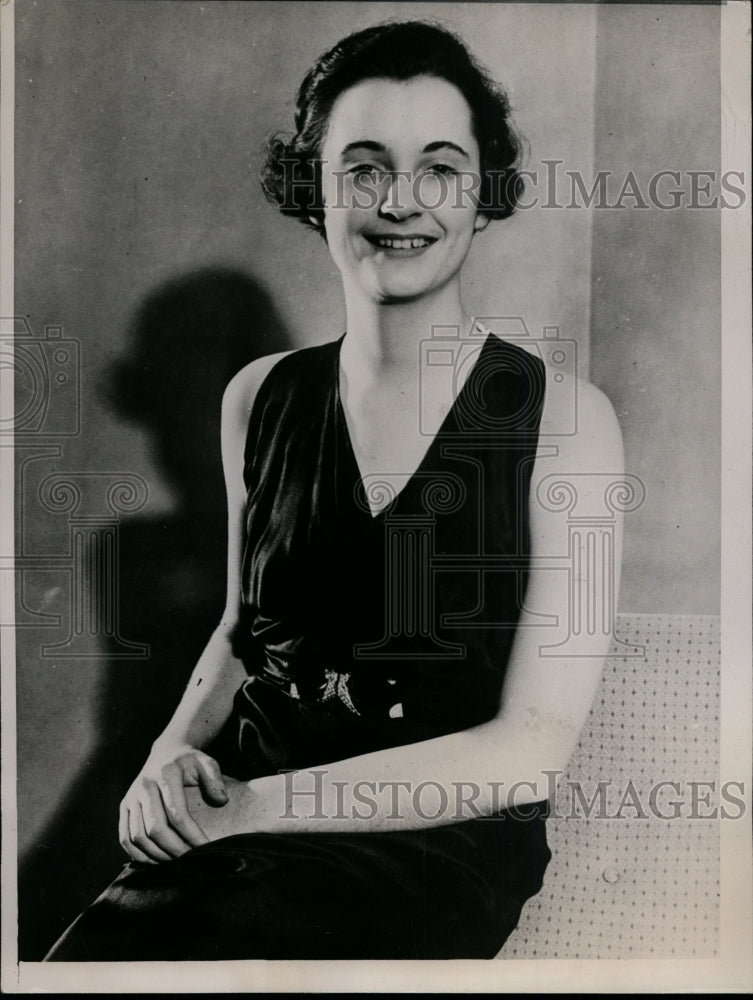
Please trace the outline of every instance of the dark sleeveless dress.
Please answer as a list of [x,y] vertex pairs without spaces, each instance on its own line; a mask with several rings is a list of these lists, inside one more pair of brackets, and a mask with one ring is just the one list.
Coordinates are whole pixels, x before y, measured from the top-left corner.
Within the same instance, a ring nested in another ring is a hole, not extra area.
[[[250,675],[235,697],[231,723],[237,732],[236,753],[223,769],[240,778],[290,771],[460,731],[494,718],[526,585],[529,558],[528,491],[537,444],[544,389],[544,363],[521,348],[486,334],[461,346],[451,339],[428,344],[428,363],[446,365],[448,378],[465,363],[471,371],[415,473],[396,483],[360,475],[340,401],[338,383],[340,340],[288,354],[275,364],[257,393],[249,422],[244,471],[247,496],[246,541],[242,569],[242,613],[233,642]],[[406,792],[429,815],[442,811],[442,823],[422,830],[345,833],[299,833],[292,818],[289,833],[237,835],[213,842],[160,865],[130,863],[99,899],[67,930],[46,960],[351,959],[493,958],[516,925],[523,903],[539,890],[550,855],[545,836],[546,802],[471,818],[449,798],[419,798],[415,789]],[[301,813],[309,813],[311,796],[301,795]]]

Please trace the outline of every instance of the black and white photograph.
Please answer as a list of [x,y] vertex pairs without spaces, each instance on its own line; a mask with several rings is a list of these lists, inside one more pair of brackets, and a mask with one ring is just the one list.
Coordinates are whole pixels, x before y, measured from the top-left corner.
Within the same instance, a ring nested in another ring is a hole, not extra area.
[[750,6],[747,2],[258,2],[254,0],[4,0],[0,5],[0,188],[2,791],[2,984],[4,992],[750,992],[753,988],[751,579]]

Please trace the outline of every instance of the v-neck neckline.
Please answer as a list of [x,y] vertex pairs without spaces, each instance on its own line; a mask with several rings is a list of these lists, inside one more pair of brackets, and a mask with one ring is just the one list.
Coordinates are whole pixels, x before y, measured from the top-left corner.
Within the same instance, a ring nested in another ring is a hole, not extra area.
[[[356,488],[364,500],[359,505],[372,523],[377,523],[394,507],[426,464],[433,451],[438,440],[445,434],[448,423],[454,416],[459,401],[466,392],[466,388],[475,374],[483,356],[495,335],[480,324],[477,327],[486,334],[478,354],[460,388],[455,395],[435,434],[431,437],[421,458],[411,474],[407,474],[401,489],[391,491],[394,495],[390,501],[375,512],[369,503],[367,490],[364,485],[364,476],[357,457],[342,400],[340,385],[341,366],[340,361],[341,350],[346,334],[342,335],[337,343],[335,352],[334,379],[334,394],[338,432],[344,441],[356,479]],[[367,473],[370,477],[376,473]]]

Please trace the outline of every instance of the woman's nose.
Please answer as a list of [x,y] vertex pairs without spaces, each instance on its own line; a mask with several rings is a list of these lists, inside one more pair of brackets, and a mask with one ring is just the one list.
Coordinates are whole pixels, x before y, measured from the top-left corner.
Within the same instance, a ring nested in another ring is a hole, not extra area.
[[379,206],[379,214],[400,220],[420,214],[421,208],[416,200],[415,195],[412,174],[408,171],[392,171],[389,175],[389,180]]

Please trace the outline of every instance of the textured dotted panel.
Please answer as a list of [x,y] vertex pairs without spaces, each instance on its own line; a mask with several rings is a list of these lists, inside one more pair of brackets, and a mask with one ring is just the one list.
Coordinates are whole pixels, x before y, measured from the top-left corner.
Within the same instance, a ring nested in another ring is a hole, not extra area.
[[721,797],[718,777],[720,637],[718,616],[619,615],[616,634],[621,641],[645,646],[645,658],[622,655],[614,642],[596,698],[580,742],[557,791],[556,807],[547,824],[552,857],[541,892],[526,904],[518,927],[501,951],[499,958],[626,958],[716,955],[718,945],[719,819],[706,818],[724,809],[735,817],[739,809]]

